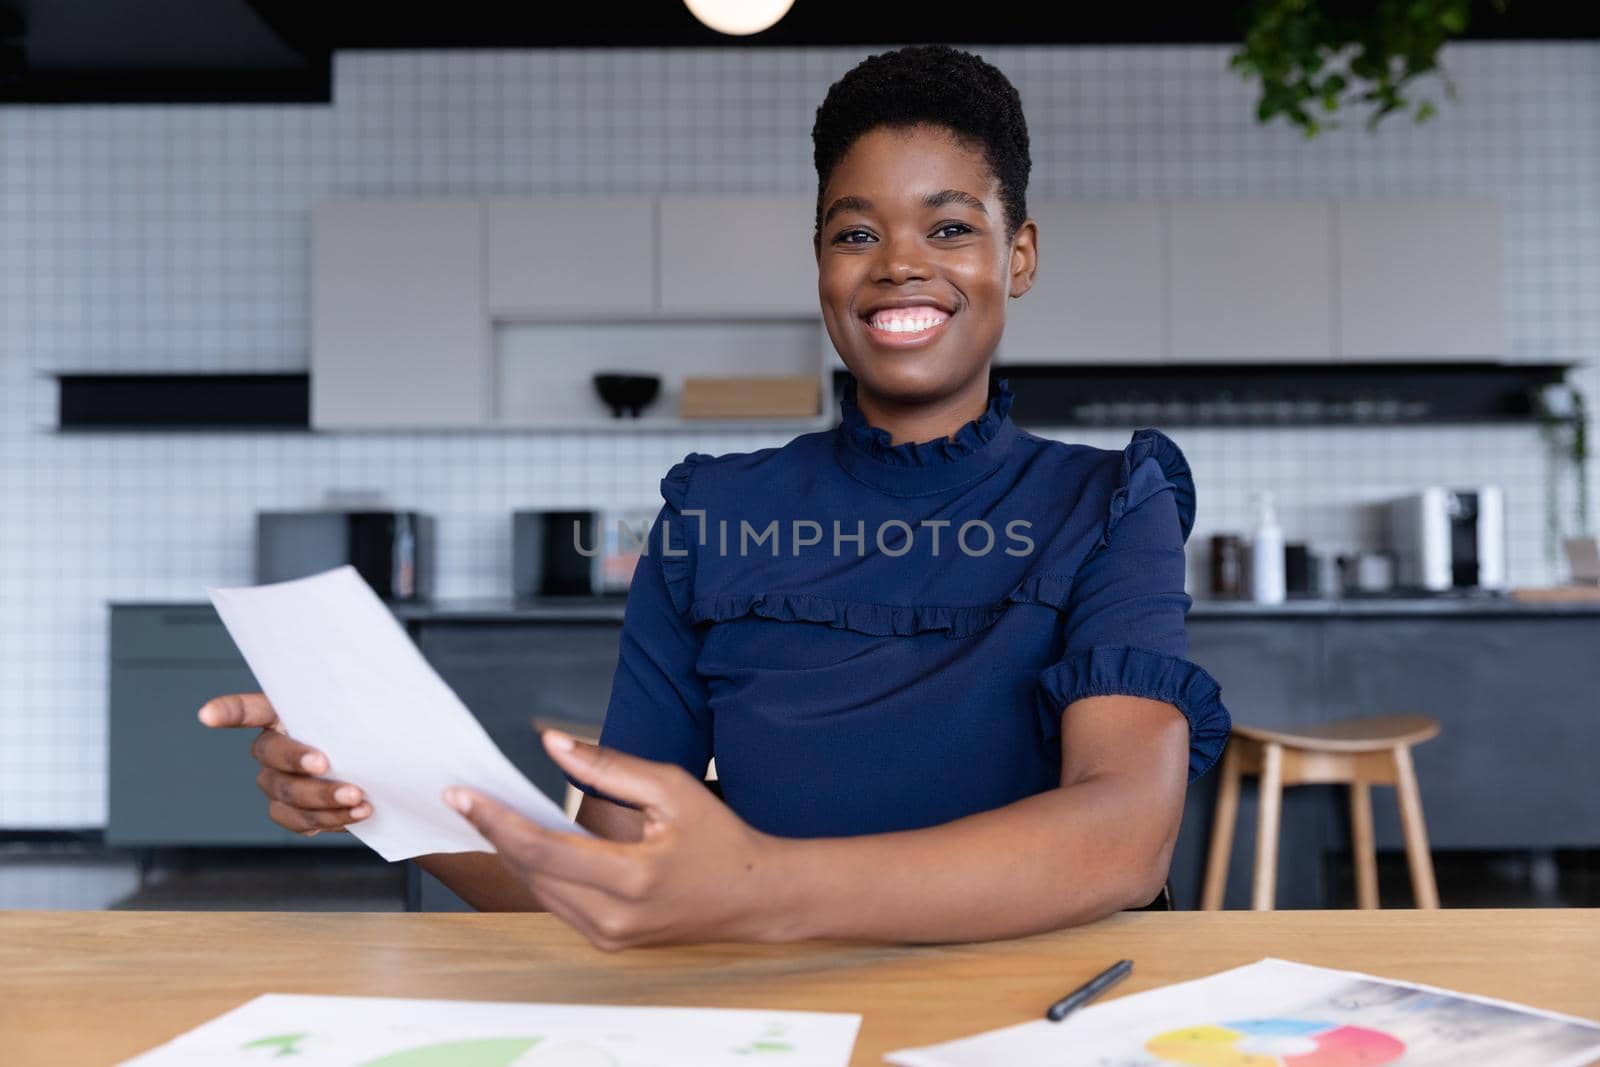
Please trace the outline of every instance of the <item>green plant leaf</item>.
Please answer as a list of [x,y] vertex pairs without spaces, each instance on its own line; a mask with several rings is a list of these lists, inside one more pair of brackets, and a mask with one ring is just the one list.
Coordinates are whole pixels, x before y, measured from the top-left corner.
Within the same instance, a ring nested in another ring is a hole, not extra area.
[[[1455,86],[1439,62],[1439,52],[1448,39],[1466,32],[1473,0],[1370,0],[1356,5],[1345,0],[1254,0],[1245,23],[1241,47],[1229,57],[1228,64],[1246,80],[1260,82],[1257,118],[1262,124],[1281,116],[1310,135],[1338,125],[1334,117],[1345,106],[1367,108],[1369,130],[1390,114],[1409,110],[1419,123],[1438,114],[1432,101],[1409,99],[1416,79],[1433,73],[1441,77],[1446,98],[1456,100]],[[1496,11],[1504,12],[1507,0],[1491,0]],[[1320,122],[1310,114],[1313,108],[1328,118]]]

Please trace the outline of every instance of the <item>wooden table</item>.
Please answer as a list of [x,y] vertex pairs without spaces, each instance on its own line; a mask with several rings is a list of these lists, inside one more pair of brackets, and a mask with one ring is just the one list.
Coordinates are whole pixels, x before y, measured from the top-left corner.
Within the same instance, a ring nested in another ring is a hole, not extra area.
[[406,996],[463,999],[766,1008],[860,1012],[863,1018],[853,1064],[877,1066],[886,1050],[939,1041],[1037,1017],[1048,1003],[1120,956],[1136,960],[1134,975],[1115,990],[1118,995],[1204,975],[1269,955],[1498,997],[1586,1017],[1600,1017],[1600,914],[1600,910],[1126,913],[1090,926],[1012,942],[925,947],[809,943],[789,946],[705,946],[602,954],[547,915],[61,912],[0,912],[0,1060],[7,1064],[106,1064],[148,1049],[263,992]]

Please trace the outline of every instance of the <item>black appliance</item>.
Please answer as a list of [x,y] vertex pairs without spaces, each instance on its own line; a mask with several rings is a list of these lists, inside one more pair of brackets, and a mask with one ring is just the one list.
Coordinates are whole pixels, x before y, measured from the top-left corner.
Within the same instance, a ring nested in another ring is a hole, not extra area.
[[389,602],[424,602],[432,597],[434,562],[434,521],[431,515],[413,511],[375,510],[314,510],[306,511],[262,511],[257,516],[256,580],[260,583],[284,581],[316,574],[345,564],[352,565],[382,599]]

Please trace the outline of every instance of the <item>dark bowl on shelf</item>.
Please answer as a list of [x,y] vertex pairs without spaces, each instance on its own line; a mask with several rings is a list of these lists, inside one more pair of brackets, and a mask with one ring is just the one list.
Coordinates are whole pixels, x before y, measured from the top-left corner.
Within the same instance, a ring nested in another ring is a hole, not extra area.
[[615,417],[620,418],[626,412],[637,418],[641,411],[655,400],[660,390],[660,379],[658,375],[619,373],[598,373],[593,376],[593,383],[600,397],[612,410]]

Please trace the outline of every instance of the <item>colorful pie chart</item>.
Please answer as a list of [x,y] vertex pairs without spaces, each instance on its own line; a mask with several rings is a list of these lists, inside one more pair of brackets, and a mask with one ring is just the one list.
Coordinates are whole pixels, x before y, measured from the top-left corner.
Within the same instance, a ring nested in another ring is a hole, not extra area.
[[1361,1027],[1324,1021],[1276,1018],[1231,1021],[1186,1027],[1162,1033],[1146,1042],[1145,1050],[1166,1062],[1192,1067],[1380,1067],[1398,1060],[1405,1052],[1405,1044],[1389,1034]]

